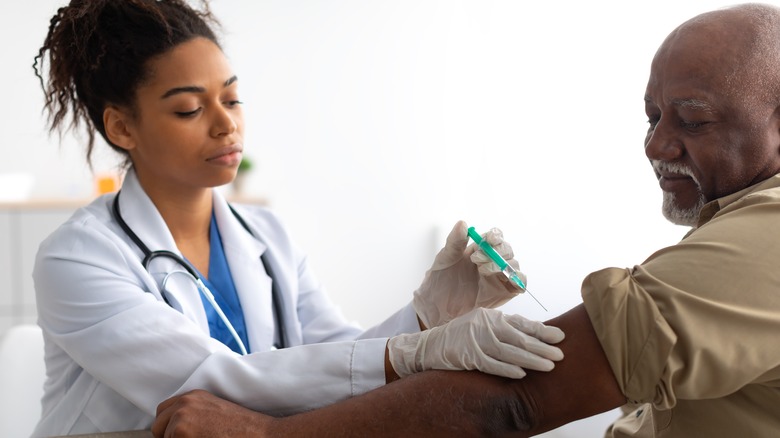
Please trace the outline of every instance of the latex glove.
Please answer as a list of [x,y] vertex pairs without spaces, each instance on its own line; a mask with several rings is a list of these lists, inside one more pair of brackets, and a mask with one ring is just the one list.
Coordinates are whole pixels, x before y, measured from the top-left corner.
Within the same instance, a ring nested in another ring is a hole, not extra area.
[[[504,304],[523,291],[516,285],[505,277],[496,264],[473,243],[468,246],[467,224],[463,221],[458,221],[447,237],[445,245],[435,257],[432,267],[427,271],[420,287],[414,292],[413,306],[422,323],[429,328],[443,324],[478,307],[494,308]],[[508,263],[517,269],[523,283],[527,284],[525,275],[520,272],[511,247],[503,238],[501,231],[495,228],[482,235]]]
[[565,337],[561,329],[526,319],[519,315],[507,315],[496,309],[477,308],[443,325],[420,332],[399,335],[389,339],[387,347],[390,362],[396,373],[402,378],[414,373],[432,369],[447,370],[477,370],[487,373],[510,378],[523,378],[526,374],[523,368],[541,371],[550,371],[555,366],[553,362],[563,358],[563,353],[559,348],[546,344],[559,342]]

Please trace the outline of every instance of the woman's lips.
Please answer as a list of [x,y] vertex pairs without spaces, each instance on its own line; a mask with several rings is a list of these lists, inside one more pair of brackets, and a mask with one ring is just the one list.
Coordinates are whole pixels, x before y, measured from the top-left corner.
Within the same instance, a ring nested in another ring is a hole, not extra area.
[[210,163],[225,166],[237,166],[240,162],[242,158],[242,152],[240,148],[236,147],[228,147],[230,148],[225,148],[219,151],[205,161]]

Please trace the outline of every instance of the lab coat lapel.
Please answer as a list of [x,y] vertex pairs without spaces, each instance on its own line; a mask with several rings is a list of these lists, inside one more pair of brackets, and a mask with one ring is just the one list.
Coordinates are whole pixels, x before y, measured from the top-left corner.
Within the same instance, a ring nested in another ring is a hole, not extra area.
[[275,329],[273,313],[271,278],[265,274],[261,257],[267,250],[266,245],[247,231],[233,214],[224,198],[215,190],[214,197],[214,209],[220,234],[222,238],[223,247],[242,308],[251,352],[266,351],[273,345]]
[[[119,206],[121,210],[122,217],[130,228],[151,251],[166,250],[181,256],[173,238],[158,210],[140,185],[134,170],[130,169],[125,177],[119,199]],[[165,295],[172,307],[178,310],[201,327],[205,333],[209,335],[208,321],[201,301],[200,294],[195,286],[194,281],[183,274],[173,274],[167,280],[165,287]],[[178,263],[168,257],[157,257],[149,265],[148,270],[158,287],[162,288],[162,283],[169,273],[184,270]]]

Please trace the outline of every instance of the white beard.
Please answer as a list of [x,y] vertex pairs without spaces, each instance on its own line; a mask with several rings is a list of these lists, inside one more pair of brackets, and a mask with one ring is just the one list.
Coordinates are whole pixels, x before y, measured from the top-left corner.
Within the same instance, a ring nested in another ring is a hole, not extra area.
[[688,226],[696,226],[701,210],[707,201],[704,196],[700,191],[697,203],[693,206],[686,209],[679,208],[676,202],[674,193],[668,192],[663,192],[663,196],[662,211],[665,218],[674,224]]
[[662,170],[689,176],[697,186],[698,194],[698,198],[696,204],[689,208],[683,209],[678,206],[676,201],[676,197],[674,193],[663,191],[662,213],[666,219],[675,224],[694,227],[697,224],[700,212],[703,207],[707,202],[701,190],[700,184],[690,168],[678,163],[668,163],[655,160],[650,160],[655,171],[659,173]]

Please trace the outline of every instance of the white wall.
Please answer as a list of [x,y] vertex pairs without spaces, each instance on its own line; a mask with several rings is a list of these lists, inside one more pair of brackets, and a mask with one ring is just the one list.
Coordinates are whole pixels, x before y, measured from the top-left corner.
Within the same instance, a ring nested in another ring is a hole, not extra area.
[[[532,291],[550,310],[545,313],[526,295],[505,306],[507,310],[543,320],[556,315],[579,303],[579,284],[586,273],[607,266],[630,266],[640,262],[654,250],[677,241],[685,230],[666,223],[660,214],[660,190],[642,152],[646,122],[642,100],[650,61],[661,39],[678,24],[697,13],[731,3],[723,0],[665,0],[646,5],[613,1],[524,2],[513,0],[213,0],[213,7],[225,26],[224,46],[238,74],[248,125],[246,152],[258,165],[251,177],[250,193],[268,198],[307,252],[323,283],[348,317],[371,326],[408,301],[451,225],[461,217],[482,231],[494,226],[502,228],[515,249]],[[0,109],[0,172],[26,171],[36,174],[35,197],[89,196],[93,187],[80,144],[69,137],[62,148],[42,131],[41,92],[30,67],[54,11],[64,1],[0,2],[0,27],[4,104]],[[111,169],[111,153],[98,158],[98,170]]]

